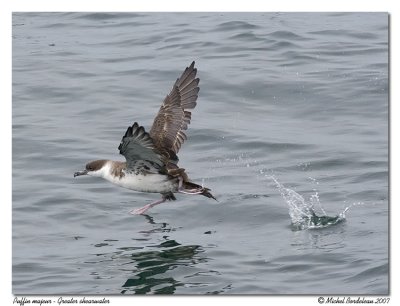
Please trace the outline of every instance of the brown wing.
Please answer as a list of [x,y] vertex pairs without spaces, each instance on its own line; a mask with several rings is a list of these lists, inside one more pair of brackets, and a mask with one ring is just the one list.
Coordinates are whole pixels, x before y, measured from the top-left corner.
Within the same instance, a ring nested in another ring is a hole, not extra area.
[[187,129],[191,119],[191,112],[187,110],[195,108],[199,90],[199,78],[195,78],[198,69],[194,68],[195,61],[190,66],[186,68],[181,77],[177,79],[170,93],[165,99],[153,123],[153,125],[149,133],[155,144],[161,151],[167,151],[172,159],[176,159],[176,156],[181,146],[187,137],[183,131]]

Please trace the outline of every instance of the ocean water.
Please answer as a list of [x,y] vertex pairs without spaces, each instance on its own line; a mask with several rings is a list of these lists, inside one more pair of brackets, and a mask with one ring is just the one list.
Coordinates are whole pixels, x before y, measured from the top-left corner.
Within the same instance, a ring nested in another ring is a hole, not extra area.
[[[295,294],[389,294],[388,115],[388,13],[13,13],[12,116],[13,173],[12,182],[12,286],[14,294]],[[195,59],[201,88],[186,141],[179,154],[181,166],[186,169],[193,181],[211,188],[219,202],[199,196],[177,195],[177,200],[154,207],[146,216],[131,216],[128,211],[160,198],[155,194],[139,193],[114,186],[98,178],[86,177],[73,178],[73,173],[93,159],[123,160],[116,150],[126,128],[136,121],[149,129],[162,101],[179,75]]]

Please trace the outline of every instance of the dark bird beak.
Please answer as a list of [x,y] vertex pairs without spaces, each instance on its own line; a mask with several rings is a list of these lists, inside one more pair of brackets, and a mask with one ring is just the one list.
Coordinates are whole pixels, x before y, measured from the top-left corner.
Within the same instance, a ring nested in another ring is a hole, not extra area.
[[74,177],[80,176],[83,175],[87,175],[88,171],[86,170],[82,170],[84,171],[79,171],[74,173]]

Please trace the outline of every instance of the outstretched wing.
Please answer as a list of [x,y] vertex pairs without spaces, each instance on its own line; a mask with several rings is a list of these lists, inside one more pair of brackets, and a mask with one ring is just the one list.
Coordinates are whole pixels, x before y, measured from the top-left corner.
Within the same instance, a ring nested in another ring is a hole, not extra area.
[[181,76],[175,83],[170,93],[165,99],[154,121],[149,134],[155,143],[153,144],[161,150],[169,153],[171,159],[176,159],[176,155],[187,137],[183,131],[187,129],[191,119],[191,112],[187,110],[195,108],[199,90],[199,78],[195,78],[198,69],[194,68],[195,62],[193,61],[191,65],[187,67]]
[[132,168],[135,161],[142,160],[146,160],[158,165],[161,168],[165,166],[162,155],[158,153],[153,141],[150,136],[145,130],[142,126],[140,126],[135,122],[132,126],[128,127],[128,128],[118,148],[121,154],[126,158],[127,166],[128,168]]

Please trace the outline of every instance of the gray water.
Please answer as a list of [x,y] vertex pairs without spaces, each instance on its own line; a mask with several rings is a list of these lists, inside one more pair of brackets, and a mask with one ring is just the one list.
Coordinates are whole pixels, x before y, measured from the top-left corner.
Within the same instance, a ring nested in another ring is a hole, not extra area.
[[[191,294],[388,294],[388,15],[383,13],[149,13],[13,13],[13,182],[13,294],[131,294],[138,293]],[[128,211],[158,199],[160,195],[139,193],[120,188],[98,178],[88,177],[73,178],[73,173],[93,159],[123,160],[116,149],[127,127],[137,121],[148,129],[162,101],[179,75],[195,59],[201,88],[186,141],[180,152],[180,165],[186,169],[193,181],[211,188],[219,202],[199,196],[177,195],[178,200],[155,207],[145,216],[131,216]],[[298,207],[314,212],[321,222],[337,217],[342,221],[322,226],[293,226]]]

